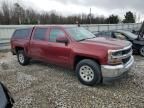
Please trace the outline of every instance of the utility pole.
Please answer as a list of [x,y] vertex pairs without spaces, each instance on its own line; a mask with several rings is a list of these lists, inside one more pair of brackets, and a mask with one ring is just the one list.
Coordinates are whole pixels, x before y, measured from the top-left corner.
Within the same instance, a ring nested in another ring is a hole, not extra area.
[[90,21],[90,25],[91,23],[91,7],[90,9],[89,17]]
[[21,12],[20,0],[15,0],[18,2],[15,3],[17,16],[18,16],[18,21],[20,25],[22,23],[21,16],[22,13]]
[[138,23],[142,22],[140,21],[141,19],[141,15],[139,13],[138,18]]
[[18,21],[20,25],[21,23],[21,8],[19,4],[17,3],[15,3],[16,11],[18,17]]

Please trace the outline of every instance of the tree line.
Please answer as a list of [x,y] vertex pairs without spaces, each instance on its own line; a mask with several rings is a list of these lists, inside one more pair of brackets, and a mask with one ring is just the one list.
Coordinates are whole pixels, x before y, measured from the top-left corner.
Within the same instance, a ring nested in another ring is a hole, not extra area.
[[3,1],[1,5],[0,14],[0,24],[4,25],[20,24],[73,24],[77,23],[84,24],[109,24],[126,23],[135,23],[135,19],[136,19],[134,15],[131,11],[127,12],[126,13],[123,20],[120,19],[118,15],[111,15],[107,18],[103,16],[96,16],[93,14],[83,14],[67,16],[67,17],[60,15],[54,11],[48,12],[42,12],[40,13],[31,8],[26,8],[22,7],[22,5],[18,3],[13,4],[9,4],[9,3]]

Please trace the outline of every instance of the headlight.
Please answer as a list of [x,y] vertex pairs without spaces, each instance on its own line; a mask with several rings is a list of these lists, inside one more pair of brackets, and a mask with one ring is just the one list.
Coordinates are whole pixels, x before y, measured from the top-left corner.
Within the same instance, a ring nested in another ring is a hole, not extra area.
[[122,63],[122,59],[118,58],[116,58],[114,57],[122,56],[122,52],[120,51],[116,52],[113,50],[108,50],[108,64],[114,65],[121,64]]

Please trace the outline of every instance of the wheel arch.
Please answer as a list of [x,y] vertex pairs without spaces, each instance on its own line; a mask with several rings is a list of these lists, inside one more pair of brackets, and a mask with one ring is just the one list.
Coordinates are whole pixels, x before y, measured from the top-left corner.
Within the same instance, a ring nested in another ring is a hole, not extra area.
[[76,69],[76,65],[82,60],[86,59],[90,59],[93,60],[100,65],[100,60],[97,58],[90,57],[86,56],[76,55],[74,58],[73,69],[75,70]]
[[25,50],[23,47],[17,46],[15,48],[16,53],[20,50]]

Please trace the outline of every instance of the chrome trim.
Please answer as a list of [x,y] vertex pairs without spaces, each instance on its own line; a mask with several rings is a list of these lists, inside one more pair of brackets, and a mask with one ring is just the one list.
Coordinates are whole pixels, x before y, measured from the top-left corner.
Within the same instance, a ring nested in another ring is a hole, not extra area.
[[131,51],[127,54],[126,54],[119,56],[113,56],[112,54],[112,58],[117,59],[124,59],[132,55],[133,52]]
[[131,42],[130,45],[126,47],[124,47],[123,49],[113,50],[109,50],[112,52],[116,52],[126,50],[132,47],[132,46]]
[[114,59],[124,59],[132,55],[133,51],[132,50],[132,44],[131,44],[128,46],[123,48],[123,49],[114,50],[110,50],[108,51],[113,53],[116,52],[121,52],[125,50],[127,50],[131,48],[131,51],[128,53],[123,55],[123,54],[119,56],[116,56],[112,55],[110,56]]
[[109,78],[113,77],[117,77],[121,75],[130,69],[134,62],[134,58],[132,55],[130,59],[127,63],[114,66],[108,65],[101,65],[102,76],[105,77],[111,77]]

